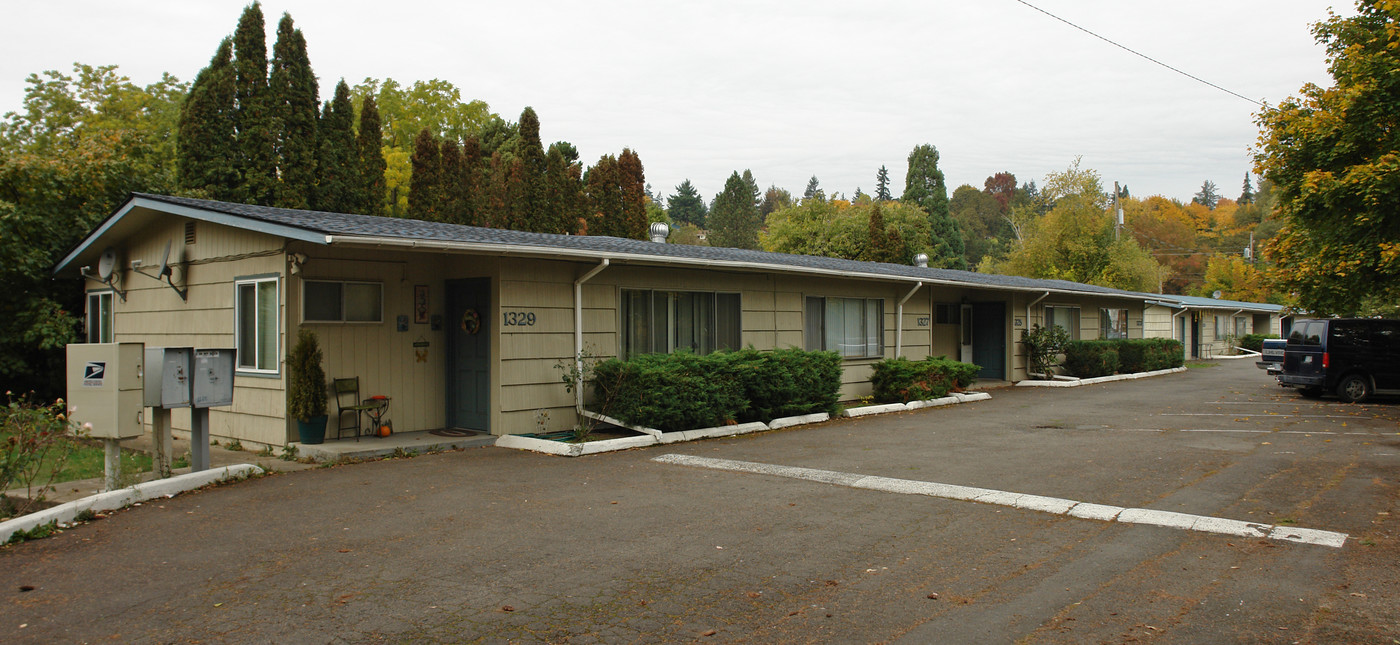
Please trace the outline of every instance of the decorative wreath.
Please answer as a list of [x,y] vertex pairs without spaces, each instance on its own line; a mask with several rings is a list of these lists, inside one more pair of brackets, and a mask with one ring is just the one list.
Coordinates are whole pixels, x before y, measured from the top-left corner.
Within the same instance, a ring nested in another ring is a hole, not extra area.
[[461,327],[466,333],[473,335],[477,334],[481,325],[480,315],[475,309],[468,309],[462,314]]

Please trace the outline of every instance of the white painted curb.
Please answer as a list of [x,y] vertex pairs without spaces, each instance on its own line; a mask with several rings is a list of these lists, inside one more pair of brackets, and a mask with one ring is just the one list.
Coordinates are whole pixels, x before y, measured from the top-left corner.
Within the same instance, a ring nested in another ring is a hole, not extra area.
[[841,412],[841,416],[849,418],[878,414],[907,411],[909,409],[905,403],[892,403],[887,404],[848,408]]
[[5,543],[18,531],[29,531],[49,523],[68,524],[84,511],[102,512],[120,509],[132,504],[161,497],[172,497],[180,493],[200,488],[213,483],[263,474],[264,470],[252,464],[237,464],[140,483],[131,487],[105,492],[56,506],[34,513],[0,522],[0,545]]
[[828,421],[831,417],[827,412],[799,416],[785,417],[772,420],[767,424],[769,429],[777,429]]
[[1116,381],[1133,380],[1187,371],[1187,367],[1180,367],[1138,373],[1113,375],[1100,377],[1088,378],[1071,381],[1056,380],[1052,381],[1032,380],[1024,380],[1016,383],[1016,387],[1045,387],[1056,388],[1075,387]]

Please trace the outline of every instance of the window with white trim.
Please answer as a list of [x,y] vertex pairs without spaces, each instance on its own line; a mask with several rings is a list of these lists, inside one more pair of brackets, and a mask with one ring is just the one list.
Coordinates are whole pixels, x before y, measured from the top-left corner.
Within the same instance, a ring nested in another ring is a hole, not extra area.
[[86,339],[88,343],[109,343],[114,342],[112,325],[113,321],[113,291],[101,291],[99,292],[88,292],[87,297],[86,326]]
[[1128,309],[1121,309],[1101,308],[1101,320],[1100,339],[1128,339]]
[[1249,320],[1243,316],[1236,316],[1234,319],[1234,326],[1235,330],[1234,335],[1238,338],[1248,335],[1248,328]]
[[1056,326],[1064,328],[1071,340],[1078,340],[1080,332],[1080,307],[1048,305],[1044,309],[1045,324],[1047,328]]
[[304,322],[370,322],[377,323],[383,321],[383,288],[381,283],[366,282],[302,280],[302,318]]
[[264,278],[248,278],[235,280],[235,343],[237,351],[238,371],[274,374],[279,372],[278,349],[279,327],[278,319],[279,303],[279,279],[275,276]]
[[741,314],[739,293],[665,291],[624,289],[621,293],[622,339],[622,356],[630,357],[646,353],[667,353],[687,349],[697,354],[706,354],[719,350],[739,349],[741,339]]
[[882,357],[884,352],[883,341],[883,299],[820,297],[806,297],[805,326],[806,349],[813,351],[835,351],[846,358]]
[[1214,339],[1222,339],[1230,333],[1226,316],[1214,315]]

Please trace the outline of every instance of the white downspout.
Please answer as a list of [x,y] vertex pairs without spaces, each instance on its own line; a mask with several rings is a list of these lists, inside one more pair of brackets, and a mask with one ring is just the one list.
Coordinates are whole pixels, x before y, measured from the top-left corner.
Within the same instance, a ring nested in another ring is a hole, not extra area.
[[901,299],[897,302],[896,323],[896,349],[894,357],[899,358],[902,354],[903,311],[904,304],[924,285],[922,281],[916,283],[912,289]]
[[1043,295],[1027,304],[1026,309],[1027,316],[1026,317],[1026,325],[1024,329],[1029,330],[1031,325],[1031,313],[1034,306],[1049,296],[1051,292],[1046,291]]
[[[1184,307],[1180,310],[1172,314],[1170,325],[1174,336],[1177,329],[1177,325],[1176,321],[1178,316],[1188,312],[1190,308]],[[1182,338],[1181,341],[1183,345],[1183,360],[1189,359],[1190,355],[1190,346],[1187,342],[1185,330],[1183,330]]]
[[583,341],[582,288],[583,284],[608,267],[610,263],[610,259],[604,258],[601,263],[579,278],[574,281],[574,340],[575,380],[574,387],[576,399],[576,409],[581,415],[583,412],[584,395],[583,388]]

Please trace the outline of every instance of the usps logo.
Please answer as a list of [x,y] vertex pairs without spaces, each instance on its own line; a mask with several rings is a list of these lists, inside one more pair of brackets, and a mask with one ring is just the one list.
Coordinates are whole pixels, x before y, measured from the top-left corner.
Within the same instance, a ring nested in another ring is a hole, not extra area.
[[83,386],[88,387],[101,387],[105,378],[106,361],[89,361],[84,365]]

